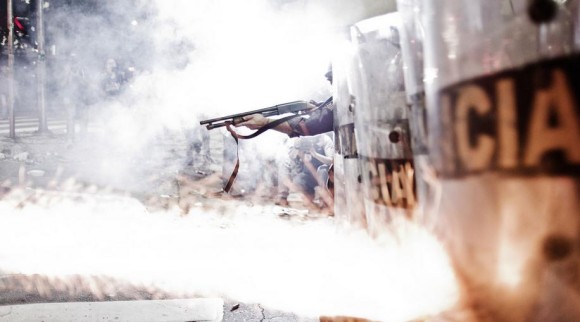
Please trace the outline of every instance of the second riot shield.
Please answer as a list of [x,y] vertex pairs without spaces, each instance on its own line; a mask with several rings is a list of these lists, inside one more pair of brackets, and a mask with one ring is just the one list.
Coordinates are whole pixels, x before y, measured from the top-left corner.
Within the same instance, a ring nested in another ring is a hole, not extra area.
[[356,140],[359,157],[361,163],[365,210],[369,231],[374,235],[410,216],[416,203],[414,183],[414,168],[410,140],[410,135],[403,77],[403,69],[398,30],[399,26],[399,17],[396,12],[359,22],[351,28],[352,40],[356,47],[357,63],[357,71],[353,78],[354,95],[356,99],[355,116]]

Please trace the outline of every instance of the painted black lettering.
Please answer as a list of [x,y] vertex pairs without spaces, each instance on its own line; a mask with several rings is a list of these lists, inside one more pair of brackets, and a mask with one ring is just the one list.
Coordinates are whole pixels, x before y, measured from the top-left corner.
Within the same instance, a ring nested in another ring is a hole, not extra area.
[[367,180],[363,183],[365,187],[365,194],[367,198],[371,199],[374,203],[390,207],[405,208],[412,208],[416,203],[416,194],[414,182],[414,169],[412,160],[402,159],[387,159],[363,158],[365,167],[364,171],[368,174]]
[[497,123],[499,141],[498,162],[499,168],[512,169],[516,167],[518,162],[517,158],[518,152],[517,114],[516,110],[515,85],[513,79],[500,79],[497,84],[497,93],[498,125]]
[[[552,75],[552,86],[548,89],[536,91],[530,123],[528,138],[524,160],[524,165],[530,167],[540,166],[541,159],[546,152],[558,150],[563,152],[570,162],[580,163],[580,132],[578,123],[580,119],[578,114],[574,107],[576,103],[570,92],[565,75],[560,69],[554,69]],[[553,112],[557,119],[556,126],[550,126],[549,121],[550,112]]]
[[[472,133],[473,126],[470,123],[468,118],[470,110],[474,111],[478,115],[489,113],[492,107],[491,102],[485,91],[480,87],[473,85],[468,85],[460,89],[455,108],[455,125],[458,155],[463,167],[468,171],[480,171],[489,168],[495,147],[494,139],[488,135],[480,133]],[[475,135],[475,145],[471,144],[470,136]]]
[[461,82],[442,89],[439,93],[435,110],[430,116],[438,115],[440,119],[430,119],[430,156],[437,171],[441,177],[457,177],[486,172],[501,172],[505,174],[520,176],[549,175],[580,175],[580,74],[578,70],[580,63],[580,53],[575,55],[547,60],[514,69]]

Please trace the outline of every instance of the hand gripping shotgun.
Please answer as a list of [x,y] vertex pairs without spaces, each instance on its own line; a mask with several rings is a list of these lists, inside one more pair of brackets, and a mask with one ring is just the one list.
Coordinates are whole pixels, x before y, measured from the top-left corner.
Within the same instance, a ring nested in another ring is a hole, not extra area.
[[[200,121],[200,125],[205,125],[208,130],[214,129],[220,127],[227,126],[228,131],[231,133],[237,144],[239,139],[248,139],[253,138],[269,129],[273,128],[279,124],[298,116],[315,110],[327,104],[327,102],[332,101],[332,97],[326,102],[313,109],[311,105],[304,101],[297,101],[275,105],[275,106],[217,118]],[[261,114],[266,117],[277,115],[290,114],[289,116],[283,117],[267,124],[250,135],[240,135],[227,125],[236,125],[244,121],[244,117],[248,116],[253,114]],[[231,175],[223,190],[224,192],[229,193],[237,175],[239,167],[239,157],[237,160]]]
[[200,121],[200,125],[206,125],[206,128],[209,130],[225,126],[228,124],[236,125],[244,121],[243,117],[255,114],[261,114],[266,117],[291,113],[294,114],[300,114],[310,109],[311,107],[306,101],[294,101],[256,110],[226,116],[210,119]]

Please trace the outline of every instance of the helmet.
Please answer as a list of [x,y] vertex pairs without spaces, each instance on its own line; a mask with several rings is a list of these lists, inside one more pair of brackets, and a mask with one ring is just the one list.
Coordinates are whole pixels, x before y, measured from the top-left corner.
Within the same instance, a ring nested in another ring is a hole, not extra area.
[[328,69],[324,76],[325,76],[326,79],[331,83],[332,83],[333,79],[332,65],[329,65]]

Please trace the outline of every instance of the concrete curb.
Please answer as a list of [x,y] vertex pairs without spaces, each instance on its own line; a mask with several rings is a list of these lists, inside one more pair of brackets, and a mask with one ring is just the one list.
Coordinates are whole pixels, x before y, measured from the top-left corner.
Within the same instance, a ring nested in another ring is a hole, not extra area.
[[113,322],[184,322],[188,321],[211,322],[221,322],[223,318],[223,311],[224,301],[219,298],[201,298],[196,299],[154,300],[126,301],[46,303],[0,306],[0,322],[23,322],[28,321],[61,322],[109,321]]

